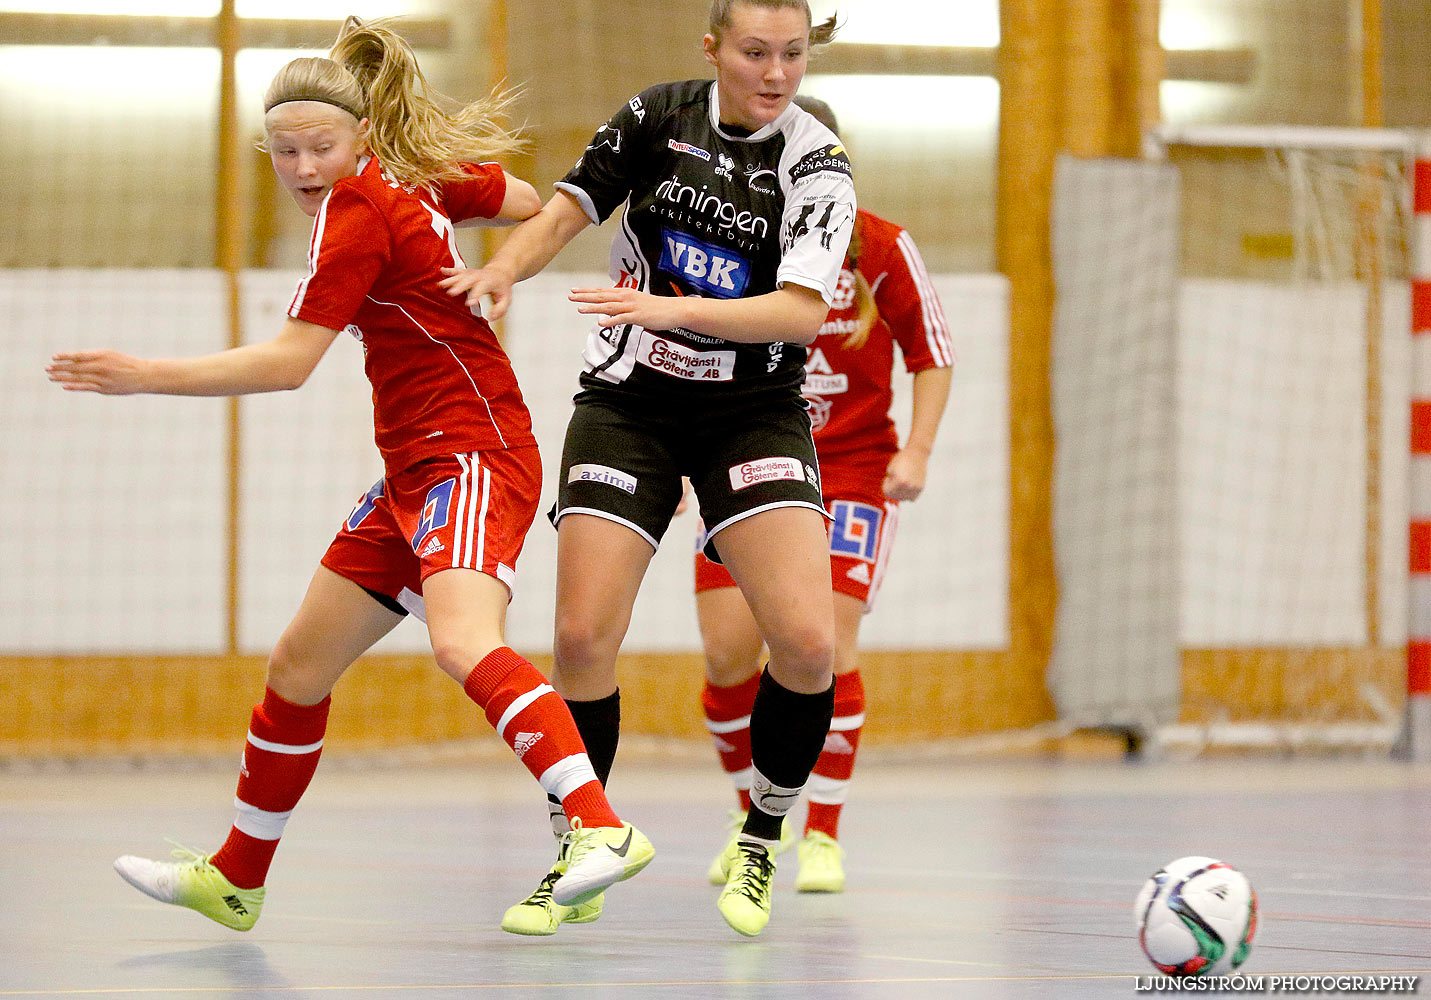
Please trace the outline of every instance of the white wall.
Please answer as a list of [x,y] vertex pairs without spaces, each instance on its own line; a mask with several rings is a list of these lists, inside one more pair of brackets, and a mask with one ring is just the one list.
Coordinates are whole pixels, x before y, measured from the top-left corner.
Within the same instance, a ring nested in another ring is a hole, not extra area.
[[[15,652],[219,651],[224,643],[225,404],[217,400],[155,397],[107,398],[65,393],[44,381],[43,362],[55,349],[110,346],[140,355],[183,355],[219,349],[224,341],[221,278],[208,271],[0,271],[0,427],[0,462],[10,487],[0,492],[0,566],[0,650]],[[1002,278],[975,275],[936,277],[959,352],[954,387],[925,497],[905,509],[889,578],[865,632],[870,648],[1000,648],[1007,644],[1007,289]],[[340,336],[307,385],[297,392],[244,398],[241,412],[240,641],[245,651],[262,652],[273,642],[296,607],[316,562],[354,502],[380,474],[360,351],[351,338]],[[507,343],[533,415],[548,470],[542,510],[548,507],[587,324],[565,301],[566,288],[601,277],[552,274],[522,284],[506,327]],[[626,647],[632,649],[698,648],[690,585],[694,516],[686,513],[672,525],[643,588]],[[515,647],[535,653],[550,650],[555,533],[539,516],[520,561],[508,636]],[[264,339],[277,329],[297,274],[254,271],[244,276],[244,324],[248,339]],[[379,646],[387,650],[425,650],[425,633],[407,621]],[[908,414],[908,379],[902,379],[896,414]]]

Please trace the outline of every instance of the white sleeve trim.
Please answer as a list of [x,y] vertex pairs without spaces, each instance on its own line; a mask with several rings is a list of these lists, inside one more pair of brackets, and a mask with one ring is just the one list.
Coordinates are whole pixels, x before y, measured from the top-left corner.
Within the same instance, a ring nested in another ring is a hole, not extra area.
[[558,181],[553,185],[557,190],[565,192],[576,198],[578,202],[593,225],[600,225],[601,222],[593,200],[589,194],[575,185],[562,181]]

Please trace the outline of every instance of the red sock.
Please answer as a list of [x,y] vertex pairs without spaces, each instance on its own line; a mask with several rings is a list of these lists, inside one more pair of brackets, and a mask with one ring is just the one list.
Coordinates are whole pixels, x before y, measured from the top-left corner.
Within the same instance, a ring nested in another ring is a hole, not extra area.
[[758,672],[744,682],[730,686],[716,686],[707,681],[702,690],[702,703],[707,725],[722,766],[735,787],[742,810],[750,809],[750,789],[752,778],[752,763],[750,741],[750,713],[761,680]]
[[605,796],[566,703],[534,666],[508,647],[500,647],[486,656],[469,674],[463,686],[469,697],[483,709],[489,722],[548,793],[559,798],[569,820],[580,820],[583,828],[622,826]]
[[286,822],[309,784],[319,762],[331,698],[311,706],[294,705],[266,688],[263,701],[252,713],[235,800],[238,815],[225,843],[211,858],[211,862],[238,888],[256,888],[263,885]]
[[853,769],[865,712],[865,695],[859,670],[836,676],[834,716],[823,748],[806,787],[809,799],[805,834],[818,830],[838,840],[838,823]]

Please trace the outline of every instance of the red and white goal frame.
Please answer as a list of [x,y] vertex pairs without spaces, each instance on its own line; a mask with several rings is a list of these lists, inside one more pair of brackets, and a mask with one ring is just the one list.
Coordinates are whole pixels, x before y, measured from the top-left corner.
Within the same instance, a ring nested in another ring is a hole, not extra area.
[[[1409,516],[1407,610],[1405,626],[1406,708],[1403,729],[1395,747],[1398,754],[1419,761],[1431,760],[1431,132],[1421,130],[1311,127],[1305,126],[1162,125],[1146,133],[1143,151],[1146,160],[1163,161],[1173,146],[1322,151],[1363,152],[1396,156],[1404,166],[1405,190],[1399,193],[1407,209],[1405,264],[1410,291],[1410,389],[1408,505]],[[1399,646],[1399,635],[1378,637],[1383,644]],[[1375,366],[1368,366],[1368,378],[1375,378]]]

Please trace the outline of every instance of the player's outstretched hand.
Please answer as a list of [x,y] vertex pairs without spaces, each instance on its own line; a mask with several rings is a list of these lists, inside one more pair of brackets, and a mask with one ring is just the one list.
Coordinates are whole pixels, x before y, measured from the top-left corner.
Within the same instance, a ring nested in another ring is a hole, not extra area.
[[670,330],[682,325],[679,298],[653,295],[630,288],[618,287],[599,288],[573,288],[568,295],[569,300],[578,304],[578,313],[599,315],[598,324],[606,328],[627,324],[634,324],[653,330]]
[[882,484],[882,491],[890,500],[903,501],[911,501],[917,499],[926,485],[928,453],[917,448],[907,448],[899,451],[891,460]]
[[514,282],[506,272],[488,265],[482,268],[465,269],[455,268],[443,268],[442,273],[446,276],[438,283],[451,297],[463,296],[467,307],[476,315],[483,316],[480,300],[483,295],[489,296],[491,303],[485,314],[486,318],[495,322],[504,316],[509,306]]
[[101,350],[55,353],[45,370],[49,379],[68,391],[85,391],[111,395],[126,395],[144,391],[144,375],[148,362],[116,351]]

